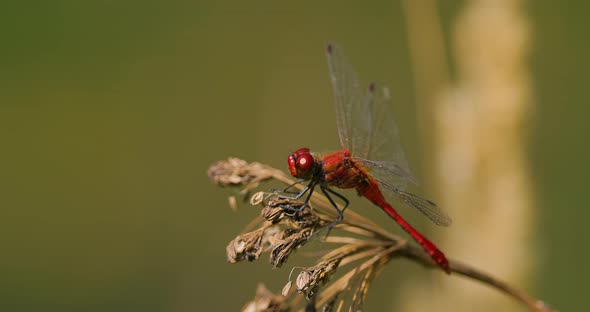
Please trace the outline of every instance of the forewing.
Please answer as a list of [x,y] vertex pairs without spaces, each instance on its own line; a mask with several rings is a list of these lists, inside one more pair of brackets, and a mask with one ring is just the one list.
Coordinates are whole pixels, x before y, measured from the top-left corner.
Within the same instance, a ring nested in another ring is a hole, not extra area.
[[416,180],[412,175],[405,157],[404,151],[401,145],[397,128],[391,109],[391,101],[388,89],[373,83],[363,90],[360,86],[357,75],[339,46],[329,42],[326,51],[336,105],[336,118],[341,146],[350,151],[353,157],[371,169],[371,174],[381,180],[402,190],[407,182],[417,184]]
[[368,150],[368,143],[367,138],[369,137],[371,124],[370,119],[371,117],[370,106],[365,105],[366,98],[359,82],[355,71],[339,46],[329,42],[326,48],[327,61],[329,66],[330,76],[334,93],[336,107],[337,127],[342,147],[353,154],[362,158],[367,158]]
[[415,208],[429,219],[435,224],[441,226],[447,226],[451,225],[452,221],[448,214],[433,202],[429,200],[409,192],[407,192],[390,184],[385,181],[375,178],[382,192],[386,198],[391,204],[400,203],[403,205]]

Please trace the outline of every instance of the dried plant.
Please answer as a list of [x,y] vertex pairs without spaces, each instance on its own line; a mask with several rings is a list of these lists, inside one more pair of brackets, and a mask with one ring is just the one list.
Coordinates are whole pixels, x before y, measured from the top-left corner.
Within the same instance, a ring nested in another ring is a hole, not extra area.
[[[298,309],[308,311],[360,311],[372,282],[393,258],[405,258],[432,269],[440,269],[420,247],[410,243],[406,239],[391,233],[350,209],[346,210],[344,220],[331,229],[325,229],[335,218],[333,207],[325,197],[315,194],[306,208],[299,212],[304,202],[280,198],[276,192],[258,192],[251,197],[250,204],[262,206],[261,215],[249,224],[246,230],[229,243],[226,249],[228,262],[233,263],[246,260],[251,261],[258,260],[262,253],[268,253],[272,268],[283,267],[291,254],[312,239],[317,239],[330,248],[310,267],[294,266],[281,295],[273,294],[260,284],[255,299],[244,306],[243,311],[289,311]],[[209,168],[208,175],[215,184],[222,186],[243,186],[241,193],[245,195],[258,186],[260,182],[273,179],[289,185],[294,182],[279,170],[257,163],[248,163],[239,159],[232,158],[216,163]],[[468,277],[495,288],[515,298],[534,311],[553,311],[547,305],[478,270],[451,259],[450,267],[451,273]],[[346,270],[333,281],[329,279],[339,270]],[[292,274],[297,271],[298,275],[294,279]]]

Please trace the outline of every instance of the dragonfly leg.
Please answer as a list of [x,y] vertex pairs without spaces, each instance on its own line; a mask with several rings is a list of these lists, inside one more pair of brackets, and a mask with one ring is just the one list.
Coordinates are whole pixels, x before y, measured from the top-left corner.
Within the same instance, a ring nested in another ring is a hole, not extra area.
[[336,196],[341,200],[344,202],[344,206],[341,211],[344,212],[345,209],[347,208],[349,204],[349,200],[347,198],[340,194],[336,192],[329,188],[325,188],[325,190]]
[[283,193],[294,194],[298,194],[301,192],[296,190],[294,191],[289,190],[295,186],[295,185],[300,184],[306,181],[305,179],[298,179],[298,180],[288,186],[284,189],[283,190],[275,189],[271,189],[271,192],[276,193],[280,192]]
[[316,182],[312,180],[305,188],[294,196],[291,196],[279,195],[279,198],[284,199],[293,200],[297,200],[302,197],[305,193],[308,193],[304,202],[302,206],[298,208],[294,208],[287,206],[283,206],[282,208],[291,213],[297,213],[302,211],[307,207],[313,193],[316,183]]
[[[335,202],[332,198],[328,192],[331,190],[325,187],[321,187],[321,189],[324,194],[327,198],[333,207],[337,212],[338,215],[337,219],[328,225],[326,227],[330,228],[339,223],[343,220],[344,216],[342,211]],[[341,196],[340,194],[337,195]]]
[[[323,227],[316,232],[311,235],[310,239],[314,236],[321,232],[322,230],[327,229],[326,237],[328,236],[332,228],[333,227],[338,224],[342,221],[344,217],[342,212],[337,205],[328,192],[329,192],[339,197],[343,198],[342,195],[336,193],[331,191],[329,188],[325,187],[321,187],[322,191],[333,207],[337,212],[338,216],[336,220],[333,221],[329,224]],[[346,205],[348,205],[348,200],[346,200]]]
[[279,195],[278,197],[282,199],[294,200],[298,200],[300,198],[307,192],[312,188],[315,183],[313,181],[311,182],[299,192],[292,192],[287,190],[297,183],[293,184],[286,189],[284,189],[288,191],[286,193],[295,194],[297,195],[293,196]]

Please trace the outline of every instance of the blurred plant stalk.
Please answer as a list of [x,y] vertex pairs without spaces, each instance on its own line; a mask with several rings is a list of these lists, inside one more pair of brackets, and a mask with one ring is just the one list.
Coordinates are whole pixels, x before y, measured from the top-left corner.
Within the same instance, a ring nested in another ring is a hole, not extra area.
[[[422,136],[431,148],[423,154],[433,156],[426,168],[435,173],[433,186],[438,201],[454,218],[455,222],[440,246],[448,255],[474,264],[514,284],[525,285],[529,281],[535,264],[532,258],[531,231],[533,221],[531,181],[527,161],[527,128],[531,110],[530,79],[527,64],[531,33],[523,2],[515,0],[467,0],[453,24],[451,49],[455,65],[456,78],[451,82],[436,0],[415,1],[403,0],[409,34]],[[514,309],[514,304],[482,287],[452,279],[433,277],[441,280],[434,283],[436,298],[424,300],[424,285],[420,284],[421,290],[408,286],[403,292],[402,310],[415,311],[442,311],[446,309],[461,311],[502,311]]]

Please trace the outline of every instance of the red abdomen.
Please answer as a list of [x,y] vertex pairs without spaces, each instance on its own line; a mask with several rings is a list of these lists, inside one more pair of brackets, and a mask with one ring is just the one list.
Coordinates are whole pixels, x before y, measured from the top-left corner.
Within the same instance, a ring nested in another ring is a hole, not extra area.
[[360,194],[381,208],[393,219],[417,242],[423,247],[426,252],[430,255],[437,265],[439,265],[445,272],[449,273],[451,272],[448,261],[443,252],[439,250],[437,246],[430,241],[415,229],[397,213],[397,212],[385,199],[375,180],[369,180],[366,186],[357,188]]

